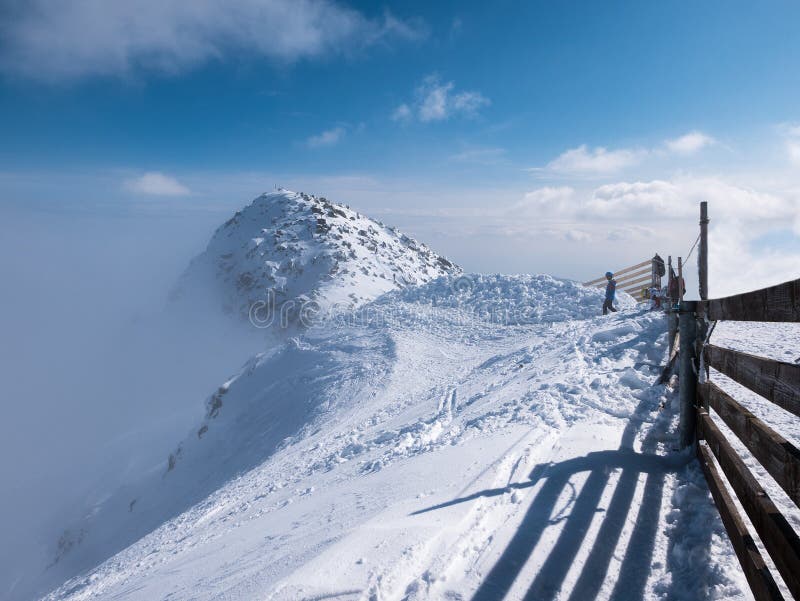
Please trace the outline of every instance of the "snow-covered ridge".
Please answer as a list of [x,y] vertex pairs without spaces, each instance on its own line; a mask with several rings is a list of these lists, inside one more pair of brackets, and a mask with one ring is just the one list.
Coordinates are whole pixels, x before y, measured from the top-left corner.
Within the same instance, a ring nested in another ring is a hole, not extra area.
[[[550,324],[596,317],[603,298],[602,291],[545,275],[516,275],[512,276],[471,274],[458,277],[443,277],[424,285],[386,294],[363,307],[364,319],[334,320],[323,324],[314,335],[303,339],[292,338],[269,352],[256,355],[234,376],[207,398],[205,419],[177,448],[167,463],[168,472],[178,467],[186,449],[194,448],[211,433],[215,442],[228,437],[214,432],[221,425],[241,420],[236,452],[252,451],[252,446],[242,431],[250,429],[261,420],[259,413],[272,411],[269,391],[296,377],[299,381],[280,395],[284,399],[297,397],[292,406],[303,405],[304,422],[281,427],[290,412],[271,417],[269,427],[290,434],[314,420],[320,413],[333,411],[337,408],[325,399],[330,391],[322,387],[312,393],[304,389],[323,365],[330,363],[339,377],[325,378],[331,387],[340,386],[357,371],[362,383],[387,371],[386,357],[392,355],[392,333],[410,328],[420,332],[435,332],[440,328],[452,328],[455,323],[464,330],[480,322],[483,328],[525,325]],[[365,367],[347,355],[359,347],[367,345],[368,340],[372,358]],[[341,346],[337,340],[337,334],[358,339],[357,343]],[[633,308],[637,305],[629,295],[620,299],[620,308]],[[234,449],[227,443],[226,453]],[[314,402],[299,400],[306,397]]]
[[[445,313],[455,310],[459,319],[474,322],[487,322],[499,325],[526,325],[588,319],[596,316],[603,300],[603,291],[585,286],[573,281],[556,278],[549,275],[505,275],[463,274],[440,278],[423,285],[387,293],[366,307],[375,311],[404,309],[411,312],[425,309],[446,319]],[[635,300],[622,291],[617,298],[617,307],[628,309],[636,306]]]
[[[395,368],[396,344],[409,335],[439,339],[448,350],[472,337],[493,337],[506,327],[581,321],[596,316],[602,303],[602,291],[544,275],[492,276],[472,275],[444,276],[419,286],[412,286],[385,294],[362,308],[369,319],[325,321],[301,338],[291,338],[249,359],[240,371],[214,390],[205,401],[205,414],[150,473],[96,505],[89,515],[70,525],[64,532],[57,556],[60,566],[68,572],[68,565],[86,565],[79,557],[91,557],[93,549],[118,550],[202,500],[230,480],[268,461],[293,441],[301,441],[321,429],[335,435],[335,423],[358,409],[371,390],[380,391]],[[327,470],[345,457],[362,455],[362,442],[317,460],[317,468]],[[386,462],[386,458],[371,460],[362,467],[367,471]],[[424,422],[421,431],[439,427]],[[632,299],[622,299],[623,306],[634,306]]]
[[[190,598],[271,599],[471,599],[506,549],[513,548],[520,523],[541,534],[541,543],[517,556],[520,573],[508,598],[519,598],[542,577],[555,594],[560,586],[578,592],[575,598],[611,599],[624,586],[635,599],[693,599],[697,581],[711,598],[745,599],[738,567],[706,491],[683,465],[683,455],[670,454],[675,407],[663,412],[676,398],[667,388],[650,386],[666,348],[662,315],[627,309],[613,316],[504,327],[492,323],[477,328],[450,323],[434,334],[401,324],[312,331],[254,359],[222,388],[220,403],[210,402],[206,431],[191,431],[173,470],[152,475],[148,486],[133,487],[105,501],[86,528],[87,541],[108,551],[149,531],[141,525],[159,526],[91,572],[78,575],[46,598],[50,600]],[[564,561],[558,541],[575,531],[583,520],[594,525],[568,540],[586,540],[583,558],[591,547],[609,562],[598,578],[578,560],[575,571],[538,571],[543,564]],[[632,495],[634,507],[615,512],[610,522],[621,527],[618,553],[598,532],[621,490]],[[633,498],[637,479],[646,477],[666,490]],[[594,489],[599,478],[603,494],[586,507],[571,500]],[[694,559],[703,551],[714,556],[714,569],[705,571]],[[591,480],[562,472],[579,464]],[[539,291],[553,290],[553,282],[537,277]],[[553,304],[570,303],[569,285]],[[713,540],[697,525],[710,523]],[[442,311],[455,316],[462,310],[453,306]]]
[[313,301],[325,312],[335,306],[347,309],[359,306],[390,290],[421,284],[444,275],[460,273],[460,268],[447,259],[434,253],[425,245],[392,228],[325,198],[286,190],[263,194],[217,229],[204,252],[194,259],[178,284],[172,297],[192,301],[211,286],[218,295],[218,302],[225,312],[248,317],[254,305],[273,301],[278,310],[291,301]]

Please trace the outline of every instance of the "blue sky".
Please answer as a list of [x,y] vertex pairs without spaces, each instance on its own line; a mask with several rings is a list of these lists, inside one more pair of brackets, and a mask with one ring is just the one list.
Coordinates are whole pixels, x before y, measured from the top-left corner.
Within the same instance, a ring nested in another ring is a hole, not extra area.
[[[265,0],[142,1],[138,3],[34,0],[6,3],[0,31],[0,201],[19,210],[162,211],[223,215],[276,184],[322,194],[404,227],[471,269],[486,271],[549,271],[579,279],[606,266],[635,262],[644,253],[680,254],[692,244],[697,201],[705,198],[732,248],[758,267],[793,264],[800,179],[800,38],[796,34],[800,5],[790,2],[408,2],[396,3]],[[784,277],[784,267],[764,278]]]

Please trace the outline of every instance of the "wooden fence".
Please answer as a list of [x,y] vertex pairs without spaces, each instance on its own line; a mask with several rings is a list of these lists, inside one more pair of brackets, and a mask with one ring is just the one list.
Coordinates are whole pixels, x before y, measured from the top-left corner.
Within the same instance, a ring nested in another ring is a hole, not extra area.
[[[679,312],[679,369],[681,406],[680,429],[682,446],[694,446],[714,500],[754,596],[758,601],[784,598],[734,500],[735,496],[792,596],[800,600],[800,538],[718,426],[710,410],[725,423],[796,505],[800,506],[800,449],[714,383],[704,378],[704,369],[713,368],[780,407],[800,417],[800,365],[782,362],[710,344],[707,339],[708,323],[724,320],[769,322],[800,322],[800,278],[773,287],[719,299],[681,302]],[[708,288],[705,278],[706,244],[700,244],[701,297]]]
[[[654,287],[661,288],[661,278],[656,268],[656,259],[654,258],[613,272],[617,285],[617,289],[625,292],[629,294],[638,302],[642,302],[645,298],[644,290]],[[584,283],[582,285],[603,288],[606,286],[607,279],[604,276]]]

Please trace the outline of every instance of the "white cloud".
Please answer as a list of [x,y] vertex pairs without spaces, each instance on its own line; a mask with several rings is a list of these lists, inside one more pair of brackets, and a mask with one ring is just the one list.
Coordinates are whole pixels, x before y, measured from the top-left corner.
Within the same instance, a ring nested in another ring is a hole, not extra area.
[[728,219],[742,219],[780,221],[787,219],[791,222],[800,207],[796,201],[732,184],[716,178],[679,178],[672,181],[655,180],[647,182],[621,182],[597,187],[582,209],[591,215],[613,219],[646,220],[695,218],[698,214],[700,201],[708,201],[718,214]]
[[520,211],[533,216],[554,215],[571,215],[577,203],[575,199],[575,190],[570,187],[564,186],[562,187],[543,187],[526,193],[522,200],[511,207],[512,212]]
[[641,148],[634,149],[626,148],[611,150],[601,146],[592,148],[584,144],[566,151],[551,161],[543,168],[531,168],[531,172],[541,172],[560,175],[587,176],[599,176],[612,175],[639,164],[648,158],[662,156],[668,153],[680,155],[691,155],[705,147],[717,143],[714,138],[700,131],[693,131],[674,139],[666,140],[663,147],[656,147],[651,149]]
[[647,152],[643,150],[633,150],[629,149],[609,150],[603,147],[589,148],[585,144],[576,148],[568,150],[546,165],[546,170],[563,174],[574,174],[578,175],[585,174],[595,175],[612,174],[639,163],[646,156]]
[[754,229],[752,223],[735,220],[722,222],[711,223],[709,235],[709,287],[711,297],[720,297],[752,290],[772,285],[798,277],[798,266],[800,258],[797,253],[790,250],[761,249],[754,247],[753,241],[770,231],[760,227]]
[[800,141],[788,141],[786,145],[787,147],[787,153],[791,162],[797,165],[800,165]]
[[394,121],[406,122],[410,121],[413,117],[412,111],[408,105],[404,103],[400,105],[396,108],[392,114],[391,119]]
[[490,100],[477,91],[454,92],[456,85],[452,82],[443,82],[436,74],[425,77],[415,91],[415,102],[411,105],[403,104],[396,108],[392,115],[392,119],[398,121],[408,121],[415,117],[422,122],[441,121],[456,116],[474,117],[481,108],[490,104]]
[[[684,177],[667,180],[617,182],[592,188],[544,187],[529,192],[521,201],[507,205],[507,212],[500,217],[509,227],[509,236],[528,236],[532,244],[546,244],[535,237],[544,234],[571,242],[578,247],[590,250],[582,265],[592,264],[598,273],[609,266],[623,266],[645,258],[657,251],[664,256],[686,256],[698,233],[699,202],[708,200],[711,220],[709,265],[712,296],[723,296],[797,278],[800,255],[792,244],[784,245],[786,232],[793,227],[800,234],[800,191],[791,189],[774,192],[753,189],[714,177]],[[685,265],[691,295],[696,290],[695,249],[693,258]],[[776,244],[767,247],[762,243],[776,233],[782,232]],[[573,247],[565,246],[558,251],[567,254]],[[533,234],[523,227],[514,229],[515,224],[524,224]]]
[[641,225],[631,224],[616,226],[612,228],[607,232],[606,239],[613,242],[626,241],[646,241],[654,239],[655,230],[654,228]]
[[449,113],[448,98],[450,92],[455,85],[451,82],[441,84],[435,79],[424,83],[420,90],[421,100],[419,104],[418,111],[419,119],[423,122],[446,119]]
[[309,137],[306,142],[306,145],[311,148],[316,148],[336,145],[344,136],[346,132],[344,127],[339,126],[332,129],[324,131],[320,134]]
[[190,194],[190,189],[173,177],[157,172],[147,172],[137,178],[128,180],[123,183],[124,188],[132,192],[140,194],[159,196],[182,196]]
[[590,234],[581,230],[572,229],[564,231],[564,237],[567,241],[574,242],[580,242],[582,243],[589,242],[593,239]]
[[784,124],[781,128],[785,141],[786,152],[790,162],[796,165],[800,165],[800,125],[792,124]]
[[469,115],[474,115],[481,107],[489,105],[490,101],[481,94],[477,92],[461,92],[453,96],[451,103],[453,112]]
[[678,154],[688,155],[693,154],[705,147],[713,144],[717,141],[712,137],[700,131],[692,131],[680,137],[666,141],[665,144],[669,151]]
[[601,186],[595,189],[583,208],[593,215],[614,218],[626,218],[636,220],[646,213],[648,216],[656,214],[672,217],[687,217],[689,208],[693,206],[694,199],[688,202],[683,199],[679,187],[670,182],[658,180],[647,182],[620,182]]
[[670,227],[674,224],[692,223],[698,218],[700,201],[708,201],[712,214],[712,219],[726,222],[753,223],[754,232],[769,228],[792,228],[800,211],[800,196],[777,195],[732,184],[717,178],[682,177],[670,181],[660,180],[627,182],[623,181],[599,186],[593,189],[578,191],[570,187],[542,187],[527,193],[522,200],[508,206],[509,213],[521,212],[546,220],[596,225],[602,227],[637,224],[649,227]]
[[91,76],[126,76],[143,69],[175,73],[215,60],[238,55],[254,55],[285,62],[328,55],[365,47],[389,39],[416,39],[425,35],[425,28],[416,22],[401,21],[387,12],[379,19],[370,19],[357,11],[330,0],[142,0],[135,2],[98,0],[30,0],[15,4],[15,10],[5,11],[0,26],[0,38],[3,42],[0,58],[0,69],[40,80],[68,80]]

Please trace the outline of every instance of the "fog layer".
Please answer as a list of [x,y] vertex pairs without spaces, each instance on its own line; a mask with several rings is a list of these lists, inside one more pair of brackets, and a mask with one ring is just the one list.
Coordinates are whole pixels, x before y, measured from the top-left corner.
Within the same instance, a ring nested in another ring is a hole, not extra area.
[[35,571],[53,560],[60,525],[66,517],[84,510],[130,474],[163,465],[170,449],[202,415],[204,399],[259,346],[253,332],[234,327],[223,315],[186,319],[179,313],[164,314],[168,293],[193,255],[201,251],[216,226],[228,217],[228,210],[117,215],[112,210],[84,213],[0,206],[0,376],[2,380],[3,418],[0,422],[0,527],[5,542],[0,548],[0,597],[18,597],[36,576]]

